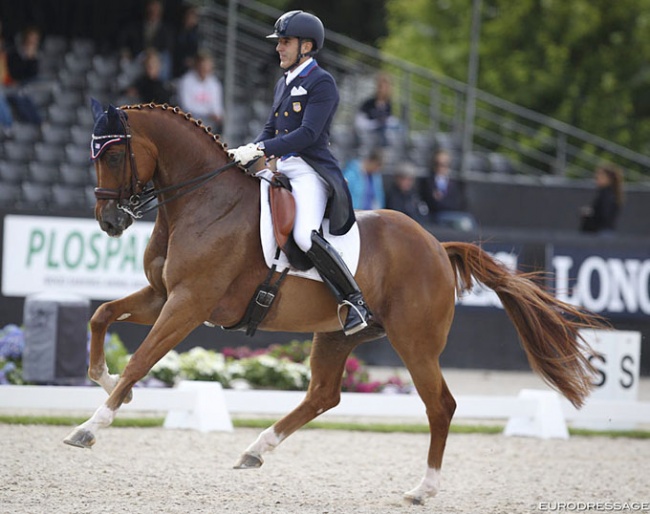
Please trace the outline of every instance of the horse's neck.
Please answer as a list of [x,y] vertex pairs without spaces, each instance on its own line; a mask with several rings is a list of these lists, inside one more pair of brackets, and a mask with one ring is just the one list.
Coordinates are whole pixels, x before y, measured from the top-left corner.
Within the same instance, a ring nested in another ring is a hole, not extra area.
[[[145,123],[149,124],[146,131],[157,152],[157,169],[153,177],[154,189],[172,188],[177,185],[208,174],[227,165],[230,161],[224,148],[201,128],[179,116],[170,118],[170,113],[151,111],[152,117],[147,116]],[[165,215],[167,224],[172,225],[198,222],[211,223],[231,216],[235,220],[239,217],[243,224],[245,219],[252,223],[259,223],[259,184],[242,173],[237,167],[223,171],[192,190],[193,185],[163,193],[158,202],[166,202],[159,214]]]
[[[230,231],[225,228],[237,225],[233,230],[241,231],[243,227],[259,226],[259,183],[247,177],[237,168],[233,167],[225,170],[217,175],[207,179],[204,183],[194,189],[192,185],[160,195],[159,202],[165,202],[165,208],[161,212],[166,215],[168,224],[173,226],[189,224],[209,225],[219,222],[222,231]],[[154,179],[154,188],[169,187],[202,175],[206,175],[227,165],[227,160],[216,159],[208,166],[200,166],[190,170],[181,163],[179,167],[183,172],[174,173],[173,170],[159,170]],[[184,189],[189,191],[183,194]]]

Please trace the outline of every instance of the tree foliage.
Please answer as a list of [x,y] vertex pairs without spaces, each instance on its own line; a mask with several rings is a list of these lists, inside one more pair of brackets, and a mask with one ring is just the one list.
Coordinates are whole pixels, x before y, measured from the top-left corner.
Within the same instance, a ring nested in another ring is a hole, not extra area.
[[[479,88],[490,93],[641,152],[650,152],[650,6],[650,0],[517,0],[483,0],[481,16]],[[461,81],[466,81],[470,39],[472,0],[386,0],[388,35],[382,42],[382,50]]]

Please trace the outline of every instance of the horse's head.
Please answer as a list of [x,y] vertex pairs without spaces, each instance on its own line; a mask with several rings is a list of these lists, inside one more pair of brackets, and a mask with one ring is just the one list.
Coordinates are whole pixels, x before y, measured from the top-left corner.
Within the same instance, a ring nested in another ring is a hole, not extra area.
[[91,103],[95,123],[93,129],[91,145],[91,158],[95,164],[98,185],[95,191],[97,202],[95,208],[95,216],[102,230],[112,237],[119,237],[133,222],[133,201],[152,177],[155,166],[155,159],[147,152],[137,152],[140,157],[136,160],[136,148],[143,144],[131,132],[126,112],[111,105],[104,111],[100,103],[93,99]]

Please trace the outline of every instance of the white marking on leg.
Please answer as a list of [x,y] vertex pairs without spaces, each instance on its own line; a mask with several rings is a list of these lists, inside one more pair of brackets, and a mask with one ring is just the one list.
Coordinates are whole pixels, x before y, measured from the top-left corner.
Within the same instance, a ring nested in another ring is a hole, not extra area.
[[115,412],[106,406],[106,404],[102,404],[88,420],[80,425],[77,429],[86,429],[94,434],[98,429],[110,426],[115,416]]
[[423,478],[418,486],[410,491],[406,492],[404,495],[407,500],[413,500],[421,502],[427,497],[433,497],[438,493],[440,486],[440,470],[438,469],[428,467]]
[[117,321],[121,321],[129,318],[133,314],[129,313],[125,313],[121,315],[117,318]]
[[245,452],[260,456],[264,453],[271,451],[281,443],[284,438],[284,436],[276,434],[274,427],[273,425],[260,433],[256,441],[247,448]]
[[120,378],[118,374],[110,374],[105,363],[104,367],[100,376],[95,382],[101,386],[108,394],[111,394],[113,390],[117,384]]

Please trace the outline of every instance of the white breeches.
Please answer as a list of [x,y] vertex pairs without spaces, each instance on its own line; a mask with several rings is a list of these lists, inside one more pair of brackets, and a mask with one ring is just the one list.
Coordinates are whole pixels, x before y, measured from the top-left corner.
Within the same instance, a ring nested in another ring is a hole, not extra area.
[[277,170],[287,176],[290,180],[296,205],[296,217],[293,235],[297,245],[301,250],[306,251],[312,247],[311,234],[313,230],[320,230],[329,195],[329,186],[319,174],[300,157],[290,157],[284,160],[277,160]]

